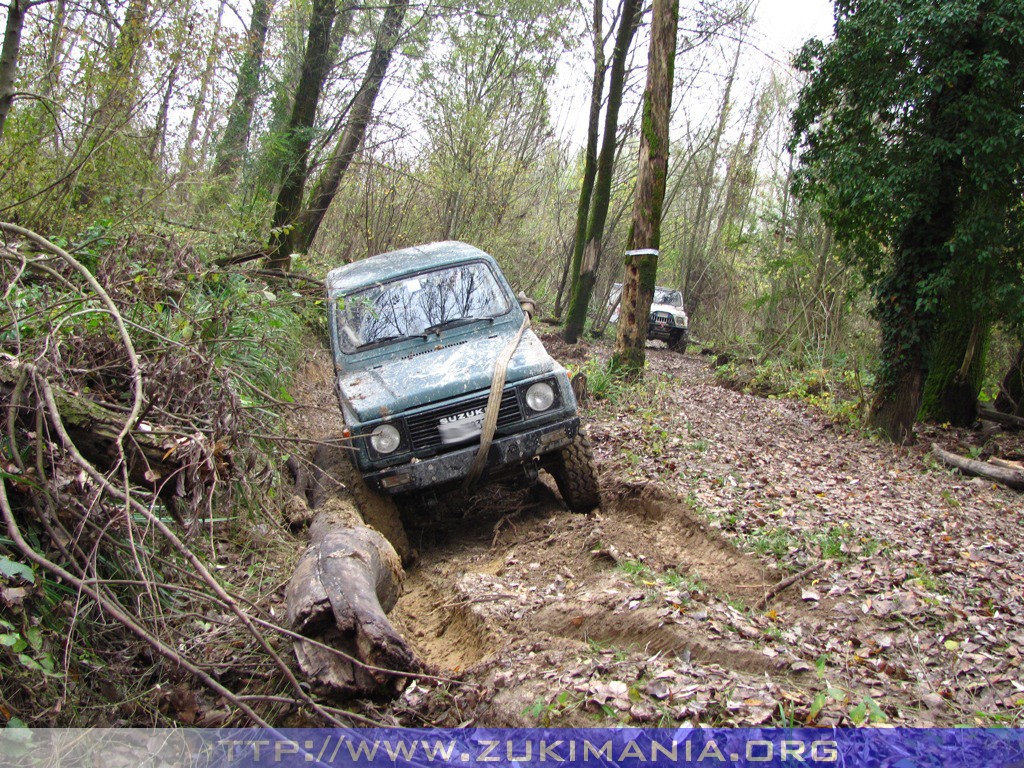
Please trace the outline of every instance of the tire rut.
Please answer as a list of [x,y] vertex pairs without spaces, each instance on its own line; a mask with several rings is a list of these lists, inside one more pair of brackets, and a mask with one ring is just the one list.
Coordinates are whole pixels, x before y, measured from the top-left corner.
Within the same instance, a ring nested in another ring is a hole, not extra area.
[[[684,614],[677,620],[667,619],[655,608],[643,604],[644,596],[629,579],[626,563],[640,563],[656,575],[674,572],[690,580],[707,600],[754,604],[780,577],[754,555],[743,553],[696,518],[684,503],[653,487],[606,481],[603,508],[591,516],[570,515],[550,493],[531,511],[504,509],[491,498],[489,515],[466,526],[461,540],[422,548],[419,566],[408,574],[407,591],[396,608],[396,621],[431,666],[457,673],[503,657],[528,637],[538,649],[570,641],[583,654],[595,643],[615,646],[638,654],[672,656],[686,662],[715,665],[742,673],[789,675],[787,659],[767,655],[744,640],[728,642],[707,632],[707,625]],[[501,526],[509,516],[518,516],[514,524]],[[502,537],[488,535],[500,528]]]

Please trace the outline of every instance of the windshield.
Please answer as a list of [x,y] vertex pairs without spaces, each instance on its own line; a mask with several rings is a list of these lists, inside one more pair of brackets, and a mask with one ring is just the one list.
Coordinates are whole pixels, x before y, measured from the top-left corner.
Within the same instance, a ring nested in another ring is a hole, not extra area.
[[505,315],[510,309],[508,297],[488,265],[482,262],[471,262],[402,278],[348,294],[337,312],[339,341],[346,354],[364,348],[411,337],[423,337],[440,332],[445,327],[458,327],[460,320],[490,319]]
[[654,292],[653,303],[679,307],[683,307],[683,301],[682,294],[678,291],[657,287]]

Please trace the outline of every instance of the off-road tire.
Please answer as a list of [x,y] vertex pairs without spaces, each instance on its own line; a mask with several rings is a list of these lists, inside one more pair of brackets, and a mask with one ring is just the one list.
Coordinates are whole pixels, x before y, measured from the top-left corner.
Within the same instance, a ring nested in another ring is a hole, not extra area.
[[677,331],[673,331],[670,339],[668,345],[671,350],[681,353],[685,353],[689,342],[689,335],[688,330]]
[[365,524],[375,529],[389,541],[405,564],[409,564],[416,559],[416,554],[410,543],[402,522],[397,505],[391,497],[374,492],[366,483],[352,460],[352,451],[344,447],[321,445],[314,456],[315,471],[311,491],[310,507],[316,508],[328,495],[349,493]]
[[548,466],[548,470],[554,479],[565,504],[572,512],[587,513],[599,506],[601,501],[599,483],[592,450],[588,437],[581,430],[570,444],[556,453]]

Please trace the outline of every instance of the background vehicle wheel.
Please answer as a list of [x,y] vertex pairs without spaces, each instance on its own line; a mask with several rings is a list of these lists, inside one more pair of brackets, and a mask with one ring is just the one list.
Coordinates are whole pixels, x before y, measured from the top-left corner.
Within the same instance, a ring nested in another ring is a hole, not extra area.
[[567,507],[573,512],[586,513],[600,505],[600,492],[597,473],[589,440],[582,431],[576,435],[571,444],[560,450],[553,458],[548,468]]
[[688,329],[674,332],[669,342],[669,348],[680,353],[685,353],[689,340],[689,336]]

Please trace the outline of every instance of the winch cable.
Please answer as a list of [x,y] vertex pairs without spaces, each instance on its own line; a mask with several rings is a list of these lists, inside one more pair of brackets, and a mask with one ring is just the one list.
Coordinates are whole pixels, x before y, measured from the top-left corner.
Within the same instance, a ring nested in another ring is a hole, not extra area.
[[535,303],[521,292],[518,298],[524,311],[524,319],[517,333],[501,351],[496,360],[491,387],[485,411],[479,447],[470,470],[465,479],[462,488],[463,494],[467,494],[480,477],[484,469],[488,453],[492,443],[497,424],[506,377],[508,365],[531,322],[531,318],[536,308]]

